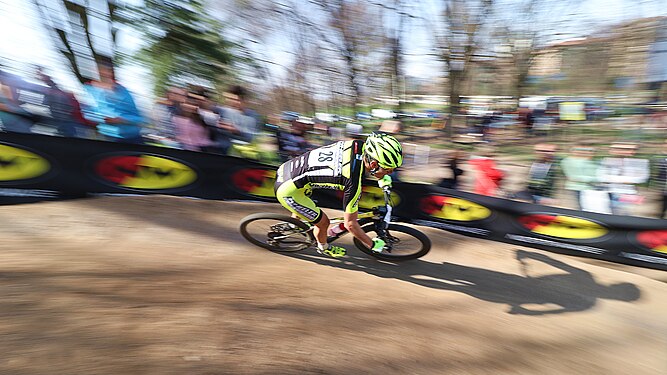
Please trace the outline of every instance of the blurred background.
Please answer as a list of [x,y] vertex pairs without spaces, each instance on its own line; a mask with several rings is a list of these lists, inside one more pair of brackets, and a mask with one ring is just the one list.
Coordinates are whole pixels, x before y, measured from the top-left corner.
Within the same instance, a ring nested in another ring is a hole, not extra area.
[[667,208],[667,10],[663,1],[565,1],[535,0],[497,1],[315,0],[305,1],[201,0],[0,0],[0,121],[3,131],[33,133],[131,143],[143,143],[252,158],[274,165],[322,144],[346,138],[353,139],[378,130],[397,134],[405,146],[406,163],[396,177],[406,181],[432,183],[482,194],[591,211],[663,218]]

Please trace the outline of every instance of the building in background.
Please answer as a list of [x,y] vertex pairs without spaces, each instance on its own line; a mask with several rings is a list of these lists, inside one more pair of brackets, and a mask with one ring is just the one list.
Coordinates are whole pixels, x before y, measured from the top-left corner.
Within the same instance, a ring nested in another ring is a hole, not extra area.
[[529,74],[531,81],[537,90],[543,93],[547,92],[592,93],[596,92],[658,90],[667,79],[667,17],[655,17],[636,20],[603,30],[588,37],[564,42],[546,47],[535,51]]

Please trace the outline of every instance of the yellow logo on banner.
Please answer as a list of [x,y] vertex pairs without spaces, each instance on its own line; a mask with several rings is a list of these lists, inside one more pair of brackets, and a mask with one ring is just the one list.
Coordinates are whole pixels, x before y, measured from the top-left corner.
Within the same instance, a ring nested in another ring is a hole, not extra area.
[[472,221],[481,220],[489,217],[493,213],[490,209],[479,204],[464,199],[446,196],[432,195],[421,199],[421,210],[430,216],[442,219],[457,221]]
[[524,227],[532,232],[552,237],[571,239],[594,239],[602,236],[608,233],[608,229],[601,225],[592,221],[580,218],[562,215],[546,214],[534,214],[520,217],[518,220]]
[[197,178],[197,173],[191,168],[180,162],[162,157],[150,155],[122,155],[105,158],[96,163],[95,168],[96,173],[105,180],[126,188],[149,190],[157,190],[170,189],[182,187],[192,184]]
[[232,183],[243,192],[251,195],[263,197],[275,197],[274,187],[276,176],[276,170],[258,169],[252,168],[250,169],[243,169],[236,172],[232,175]]
[[51,168],[50,163],[45,159],[36,154],[23,149],[6,145],[0,144],[0,181],[11,181],[26,180],[41,176],[48,172]]
[[[384,197],[384,193],[382,189],[378,187],[370,186],[362,186],[362,194],[358,204],[360,208],[366,209],[370,209],[381,206],[385,205]],[[391,199],[394,207],[398,206],[401,201],[399,195],[392,191],[391,195]]]

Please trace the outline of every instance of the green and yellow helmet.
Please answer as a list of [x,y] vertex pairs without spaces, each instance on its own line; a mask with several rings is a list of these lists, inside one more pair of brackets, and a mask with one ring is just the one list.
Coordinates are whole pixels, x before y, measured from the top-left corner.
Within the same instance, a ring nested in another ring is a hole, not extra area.
[[364,150],[367,155],[373,159],[378,161],[378,164],[385,169],[391,169],[401,167],[403,160],[401,144],[399,142],[394,136],[383,133],[377,133],[373,132],[366,140],[364,146]]

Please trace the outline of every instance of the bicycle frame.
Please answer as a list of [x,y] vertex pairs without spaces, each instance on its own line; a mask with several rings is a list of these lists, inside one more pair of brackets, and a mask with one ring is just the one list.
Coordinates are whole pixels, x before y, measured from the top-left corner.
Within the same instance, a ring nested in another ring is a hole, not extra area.
[[[431,248],[431,242],[425,234],[413,228],[393,223],[391,219],[392,205],[389,188],[383,188],[385,204],[373,208],[369,211],[355,215],[363,231],[384,241],[384,246],[381,252],[374,251],[357,238],[354,238],[354,244],[360,251],[377,258],[390,261],[399,261],[419,258],[429,252]],[[294,217],[288,217],[282,214],[266,213],[257,213],[248,216],[241,221],[240,228],[241,233],[247,240],[256,245],[277,252],[291,252],[303,250],[314,245],[316,240],[313,234],[313,225]],[[335,241],[350,231],[345,230],[327,238],[329,242]],[[343,222],[345,217],[336,217],[329,220],[335,225]],[[270,224],[267,232],[267,219]]]
[[[374,207],[371,211],[358,214],[357,220],[361,226],[374,221],[376,228],[376,232],[383,238],[387,236],[387,229],[390,222],[392,209],[391,192],[389,187],[383,188],[385,205],[383,206]],[[327,241],[330,243],[350,232],[346,229],[334,236],[328,236]],[[339,224],[344,222],[344,217],[330,218],[330,224]]]

